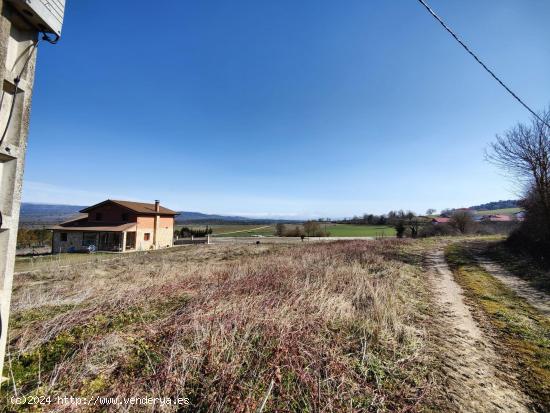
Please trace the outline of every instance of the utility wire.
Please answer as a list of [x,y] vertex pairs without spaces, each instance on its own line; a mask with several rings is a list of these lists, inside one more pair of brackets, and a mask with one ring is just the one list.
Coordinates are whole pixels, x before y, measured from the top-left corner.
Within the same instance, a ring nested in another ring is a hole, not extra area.
[[418,0],[421,4],[443,27],[476,61],[509,93],[526,109],[536,118],[550,129],[550,125],[544,120],[532,109],[515,93],[511,89],[489,68],[483,62],[458,36],[434,11],[424,0]]
[[[12,117],[16,102],[18,93],[18,86],[20,82],[21,78],[29,63],[34,53],[38,46],[40,39],[33,43],[32,47],[18,75],[14,80],[14,93],[9,112],[6,124],[1,136],[0,137],[0,145],[2,144],[7,134]],[[0,99],[0,106],[4,98],[5,92],[3,89],[2,96]]]

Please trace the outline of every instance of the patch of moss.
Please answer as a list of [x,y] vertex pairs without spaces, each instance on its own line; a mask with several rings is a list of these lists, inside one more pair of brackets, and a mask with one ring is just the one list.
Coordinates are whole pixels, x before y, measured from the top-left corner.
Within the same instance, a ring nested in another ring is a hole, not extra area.
[[19,329],[23,327],[28,327],[30,324],[50,319],[59,314],[61,314],[75,309],[75,305],[57,305],[53,306],[49,305],[46,306],[20,311],[12,313],[9,322],[9,330],[12,331]]
[[39,348],[32,352],[20,355],[11,361],[11,373],[18,387],[23,388],[35,387],[41,384],[38,382],[39,376],[51,371],[61,360],[71,355],[76,349],[75,345],[79,339],[71,332],[63,332]]
[[83,381],[81,390],[81,394],[93,395],[97,395],[102,393],[109,387],[110,383],[108,378],[103,374],[101,374],[96,377],[92,379]]
[[[31,352],[16,355],[12,355],[9,380],[3,384],[7,388],[11,388],[13,380],[21,393],[35,394],[40,388],[39,377],[47,377],[59,363],[71,357],[88,341],[94,337],[106,335],[114,331],[119,331],[138,322],[149,322],[166,315],[171,311],[187,303],[189,299],[186,295],[155,303],[148,308],[134,307],[114,313],[96,315],[85,324],[79,325],[60,333],[50,340]],[[17,314],[12,318],[15,325],[20,327],[39,320],[45,320],[74,307],[57,306],[60,308],[44,308],[32,310]],[[148,369],[154,363],[158,363],[160,359],[146,344],[139,342],[136,346],[135,358],[137,367]],[[106,379],[99,376],[83,386],[89,386],[93,388],[107,386]],[[7,401],[7,394],[3,391],[4,401]]]
[[446,258],[454,273],[457,281],[463,288],[468,298],[483,311],[498,334],[498,341],[502,349],[502,357],[506,357],[508,362],[515,366],[521,377],[521,384],[526,392],[531,398],[539,411],[547,411],[550,407],[550,321],[497,279],[493,277],[479,266],[466,245],[453,244],[446,248]]

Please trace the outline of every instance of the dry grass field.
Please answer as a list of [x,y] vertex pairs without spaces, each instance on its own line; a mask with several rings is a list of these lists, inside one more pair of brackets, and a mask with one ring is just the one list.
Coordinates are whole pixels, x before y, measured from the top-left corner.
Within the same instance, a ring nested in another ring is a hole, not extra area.
[[[30,407],[9,403],[14,395],[107,396],[180,396],[189,398],[191,411],[316,411],[422,411],[435,409],[437,394],[436,371],[437,361],[429,338],[431,326],[427,281],[422,276],[420,261],[406,241],[387,240],[378,242],[346,242],[293,246],[198,246],[116,260],[17,275],[14,293],[6,373],[10,380],[3,385],[2,401],[7,411],[24,411]],[[78,411],[120,411],[112,405],[100,408],[87,406]],[[41,406],[39,410],[64,411],[61,406]],[[160,411],[176,411],[176,407],[164,406]]]
[[[374,412],[547,411],[550,363],[548,320],[510,287],[485,272],[460,248],[475,245],[477,251],[491,239],[458,239],[400,240],[391,238],[374,241],[344,241],[321,243],[192,245],[168,250],[115,256],[108,261],[97,260],[70,265],[50,265],[16,275],[10,323],[9,350],[0,400],[2,411],[179,412]],[[125,397],[187,398],[189,406],[111,404]],[[100,405],[55,404],[57,397],[103,398]],[[24,396],[53,397],[54,402],[38,405],[13,403]],[[522,379],[525,367],[531,370],[530,380]]]

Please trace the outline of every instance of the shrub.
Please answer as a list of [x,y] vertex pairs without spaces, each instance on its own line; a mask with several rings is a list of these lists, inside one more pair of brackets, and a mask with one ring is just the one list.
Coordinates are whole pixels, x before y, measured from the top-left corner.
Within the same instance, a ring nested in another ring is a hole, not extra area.
[[284,232],[284,236],[289,237],[299,237],[303,235],[305,235],[303,229],[299,226],[295,226],[294,228],[286,229]]
[[455,210],[451,215],[449,225],[455,229],[462,234],[466,234],[471,233],[475,231],[476,223],[473,217],[473,213],[468,210]]
[[405,231],[405,226],[403,221],[401,220],[400,220],[395,224],[396,236],[399,238],[403,238]]
[[27,248],[35,246],[46,246],[51,245],[51,241],[52,235],[51,231],[46,229],[31,229],[21,228],[18,230],[17,245],[18,248]]
[[180,237],[183,238],[188,238],[192,236],[197,237],[205,237],[210,234],[212,234],[212,228],[207,226],[206,225],[205,229],[197,229],[186,227],[182,227],[180,231]]

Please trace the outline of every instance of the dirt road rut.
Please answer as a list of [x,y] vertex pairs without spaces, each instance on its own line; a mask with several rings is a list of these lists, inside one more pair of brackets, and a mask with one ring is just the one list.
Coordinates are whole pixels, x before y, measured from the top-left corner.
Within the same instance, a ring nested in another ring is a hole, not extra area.
[[550,316],[550,296],[541,291],[538,290],[531,286],[528,281],[522,279],[514,275],[505,269],[500,265],[489,259],[480,255],[476,255],[476,260],[483,269],[496,278],[512,290],[519,296],[525,299],[530,304],[546,316]]
[[517,388],[515,376],[507,378],[497,374],[500,361],[490,341],[479,327],[473,318],[469,307],[465,304],[462,289],[455,281],[452,273],[445,260],[443,251],[439,250],[432,253],[428,258],[428,264],[434,279],[440,303],[444,309],[444,317],[452,332],[445,339],[444,345],[446,354],[445,371],[448,381],[447,396],[456,407],[457,411],[480,412],[529,412],[529,399]]

